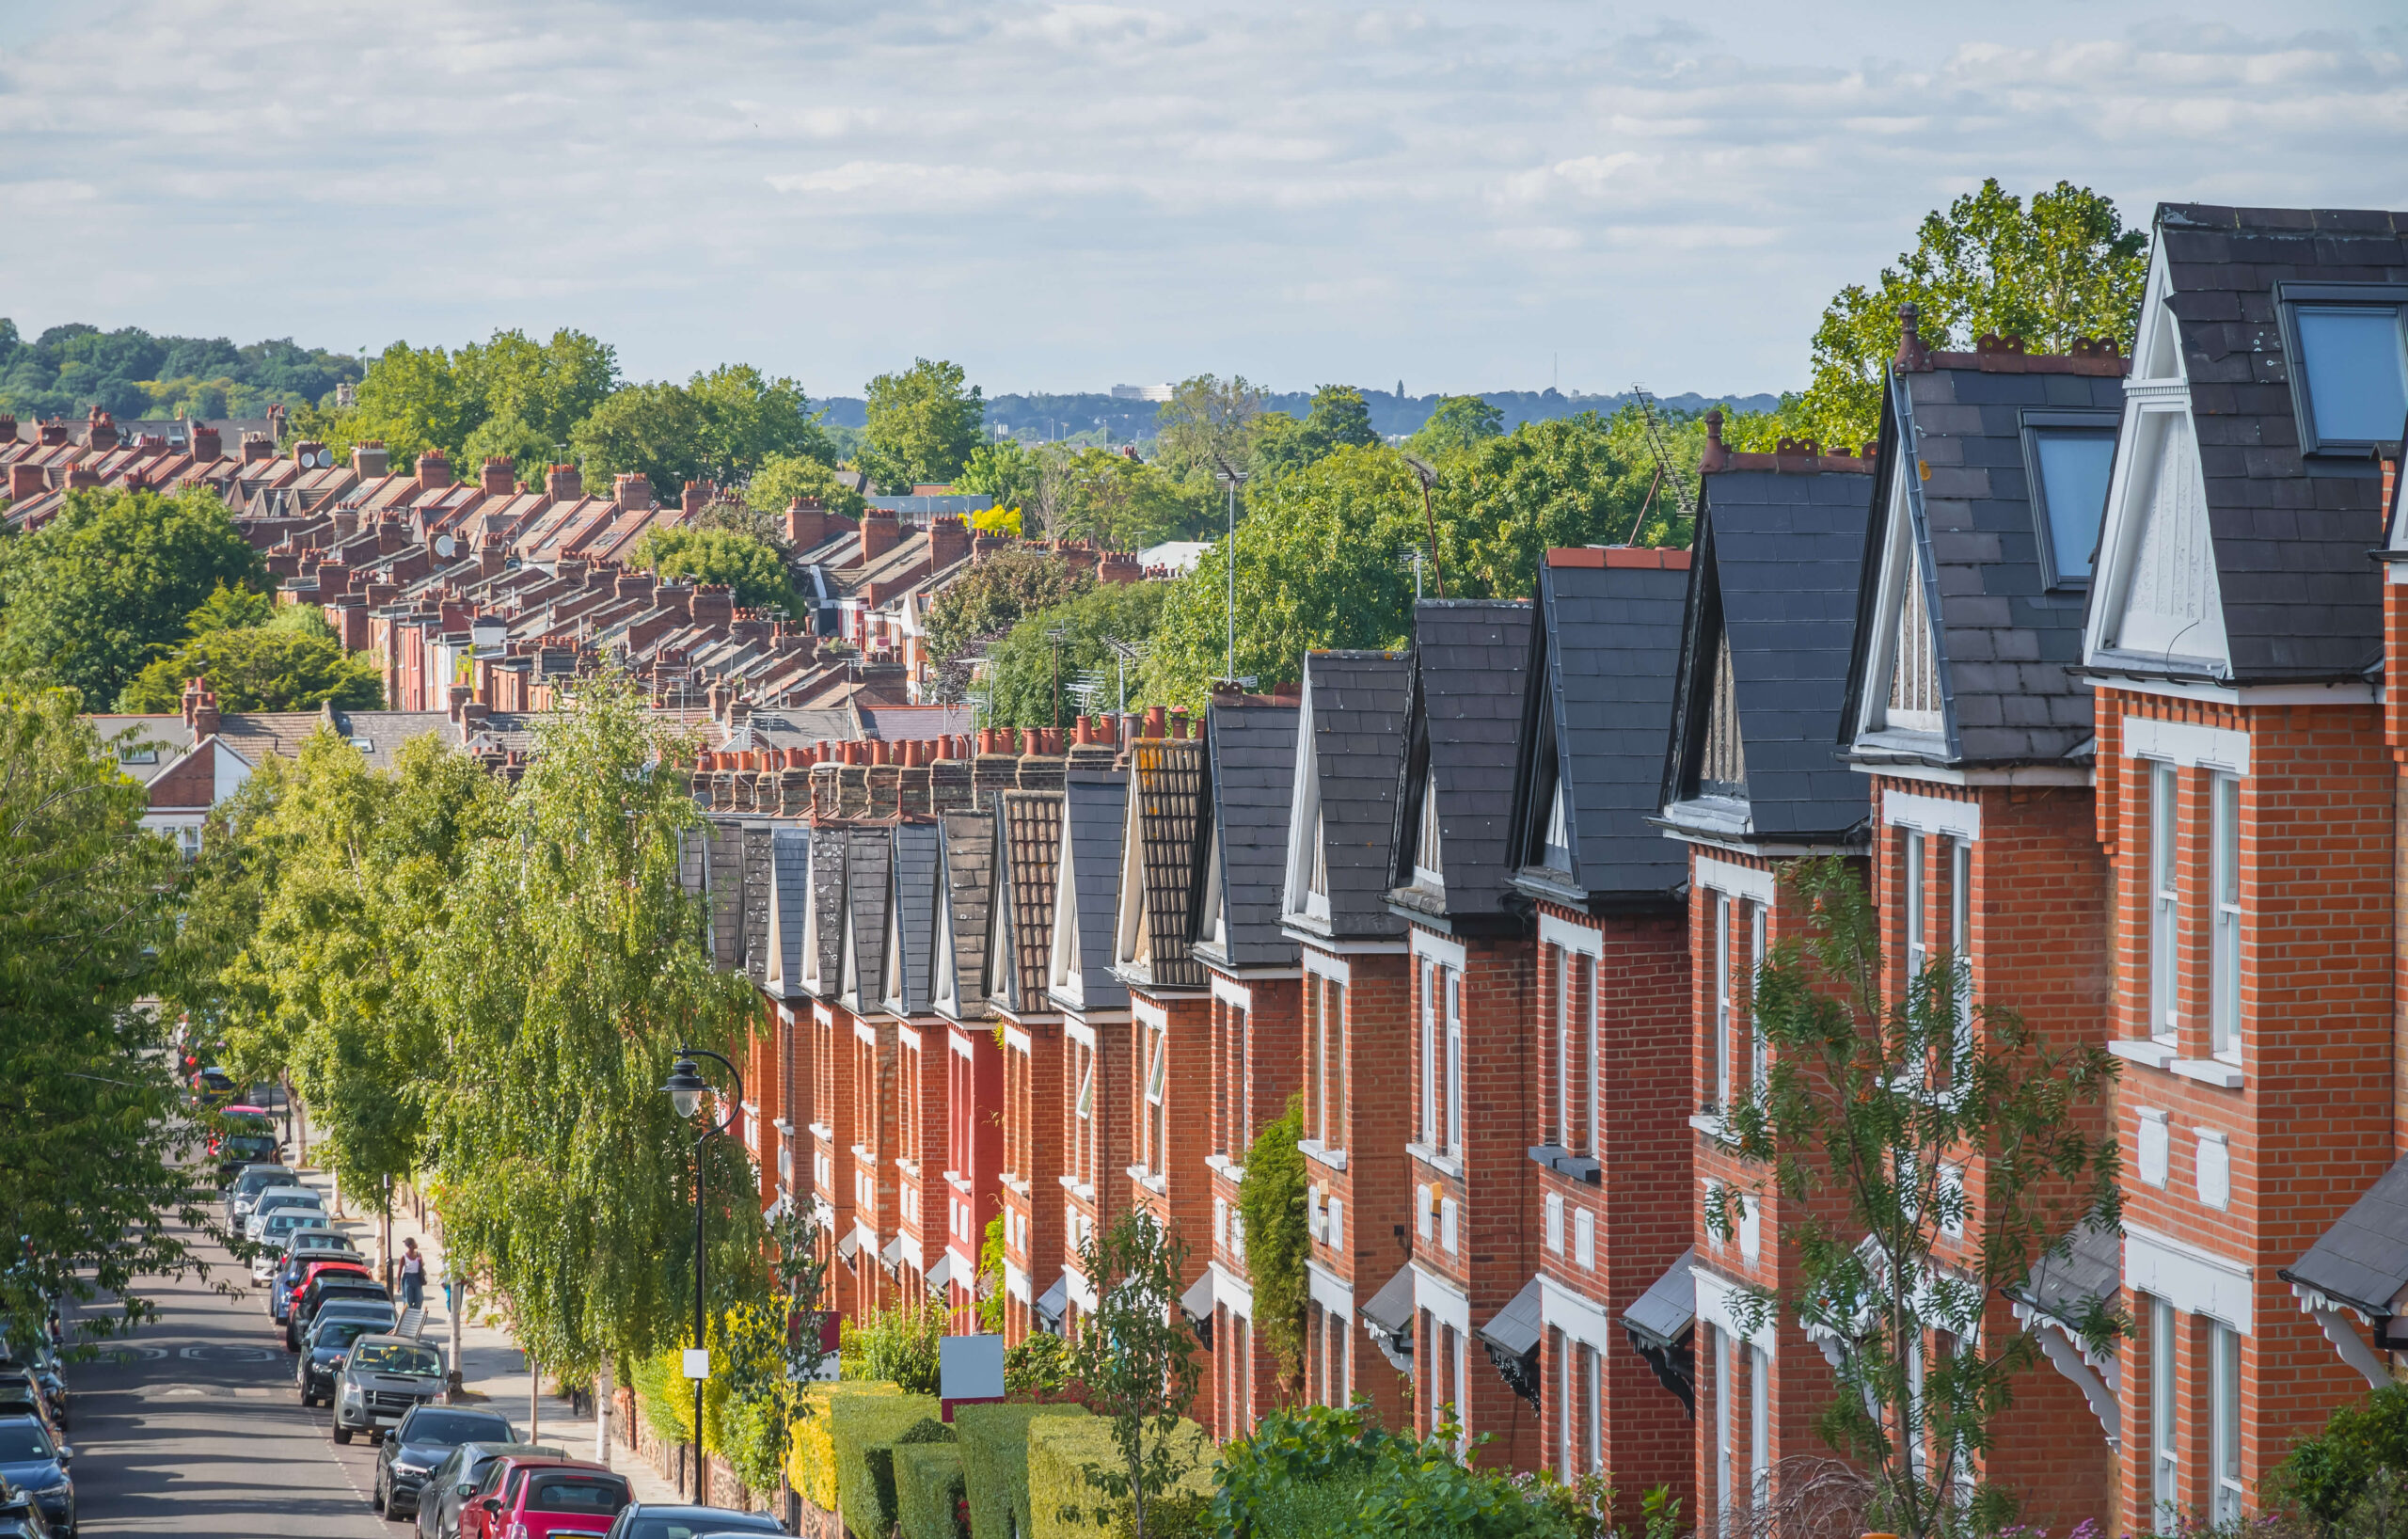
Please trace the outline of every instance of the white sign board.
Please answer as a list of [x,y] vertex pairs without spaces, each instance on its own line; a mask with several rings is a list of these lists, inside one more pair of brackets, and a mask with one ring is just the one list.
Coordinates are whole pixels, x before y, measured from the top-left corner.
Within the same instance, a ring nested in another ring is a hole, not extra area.
[[940,1341],[940,1398],[948,1401],[1001,1400],[1005,1395],[1005,1341],[1001,1335],[946,1336]]
[[683,1350],[683,1376],[689,1380],[706,1380],[710,1375],[710,1354],[707,1348],[690,1348]]

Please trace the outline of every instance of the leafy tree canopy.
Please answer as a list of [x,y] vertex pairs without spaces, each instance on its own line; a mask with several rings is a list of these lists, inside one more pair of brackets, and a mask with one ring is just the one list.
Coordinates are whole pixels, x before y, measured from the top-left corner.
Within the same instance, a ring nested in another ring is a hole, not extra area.
[[931,653],[941,664],[951,660],[977,639],[1001,636],[1030,613],[1065,603],[1096,585],[1091,574],[1079,571],[1050,553],[1035,550],[1005,550],[979,561],[941,591],[929,608],[927,635]]
[[799,612],[784,554],[776,547],[753,535],[722,529],[692,529],[673,527],[648,532],[628,553],[629,564],[652,569],[664,579],[686,579],[700,583],[721,583],[733,588],[737,605],[748,608],[776,607],[789,613]]
[[1340,447],[1372,447],[1382,441],[1370,423],[1368,406],[1359,390],[1350,386],[1323,386],[1315,391],[1307,417],[1299,422],[1279,412],[1265,415],[1253,446],[1258,473],[1274,479],[1321,460]]
[[344,382],[357,383],[365,368],[359,359],[279,340],[237,346],[228,340],[154,335],[135,326],[108,332],[84,323],[53,326],[30,342],[24,340],[13,322],[0,317],[0,408],[24,418],[81,418],[96,404],[118,418],[260,418],[273,403],[295,407],[318,401]]
[[1260,1129],[1247,1155],[1237,1203],[1255,1292],[1257,1331],[1291,1392],[1302,1386],[1308,1325],[1309,1277],[1308,1180],[1298,1144],[1303,1135],[1300,1100],[1292,1095],[1283,1116]]
[[766,514],[782,514],[797,498],[816,499],[829,512],[858,518],[866,505],[864,498],[838,476],[828,461],[800,453],[773,452],[768,455],[744,485],[743,497],[749,505]]
[[580,332],[565,328],[556,331],[547,342],[536,343],[518,329],[498,330],[487,342],[464,345],[453,357],[453,370],[460,391],[479,419],[478,425],[515,421],[550,454],[619,383],[614,347]]
[[679,498],[686,482],[708,479],[702,446],[705,424],[701,406],[686,389],[669,382],[629,385],[610,395],[572,434],[572,455],[595,485],[605,485],[617,473],[639,472],[648,475],[656,495],[666,503]]
[[[1069,689],[1085,675],[1100,681],[1102,690],[1092,708],[1109,710],[1118,706],[1119,661],[1106,638],[1136,645],[1147,645],[1160,622],[1171,585],[1158,582],[1101,583],[1066,603],[1027,615],[988,651],[987,676],[991,696],[989,724],[1010,726],[1055,726],[1054,672],[1055,645],[1049,632],[1058,628],[1065,633],[1059,650],[1062,692],[1059,723],[1067,723],[1083,709]],[[1139,664],[1126,668],[1131,702],[1141,699],[1143,677]]]
[[984,402],[980,387],[965,387],[965,371],[956,363],[921,358],[904,373],[879,375],[867,385],[865,440],[855,460],[885,493],[906,495],[918,484],[951,484],[984,438]]
[[186,680],[204,677],[224,711],[293,711],[316,709],[329,703],[344,710],[382,708],[382,674],[372,654],[348,654],[314,611],[287,607],[293,617],[267,624],[200,631],[143,669],[119,695],[118,709],[132,713],[170,714],[178,710]]
[[33,534],[0,545],[0,674],[34,684],[71,687],[97,709],[113,701],[161,645],[178,643],[186,630],[186,617],[222,584],[266,590],[274,581],[214,495],[199,489],[168,496],[146,489],[97,488],[70,492],[60,515]]
[[1176,478],[1201,475],[1208,480],[1217,473],[1222,460],[1242,469],[1246,466],[1257,423],[1263,414],[1262,390],[1240,375],[1224,380],[1209,373],[1191,377],[1174,388],[1171,399],[1158,406],[1156,453],[1164,469]]
[[1919,330],[1929,346],[1968,350],[1981,334],[2020,335],[2035,352],[2066,353],[2079,338],[2113,337],[2128,354],[2134,339],[2147,260],[2146,230],[2127,229],[2112,198],[2063,181],[2025,200],[1992,180],[1923,219],[1915,246],[1870,284],[1848,284],[1829,304],[1813,338],[1814,383],[1756,431],[1732,441],[1743,448],[1767,448],[1778,436],[1809,436],[1835,450],[1872,441],[1878,430],[1881,384],[1899,341],[1899,307],[1910,301],[1919,307]]
[[1420,454],[1440,454],[1470,447],[1502,434],[1503,411],[1476,395],[1443,396],[1424,426],[1408,441],[1408,447]]
[[94,1336],[123,1329],[156,1313],[140,1290],[200,1268],[174,1224],[206,1234],[217,1228],[181,1169],[176,1086],[162,1014],[135,1006],[152,988],[155,955],[175,930],[169,899],[180,876],[174,846],[140,826],[149,802],[67,693],[0,687],[0,1061],[13,1090],[0,1106],[0,1200],[11,1223],[12,1265],[0,1272],[0,1316],[20,1341],[35,1337],[52,1296],[77,1301],[81,1327]]
[[982,444],[973,450],[952,484],[958,493],[993,497],[998,507],[1017,507],[1036,497],[1038,452],[1015,440],[1007,439]]

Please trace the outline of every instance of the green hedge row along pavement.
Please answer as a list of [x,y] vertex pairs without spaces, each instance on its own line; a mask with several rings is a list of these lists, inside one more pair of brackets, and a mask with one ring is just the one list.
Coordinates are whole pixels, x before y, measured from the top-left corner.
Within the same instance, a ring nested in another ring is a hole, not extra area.
[[[895,1488],[891,1449],[922,1421],[936,1421],[942,1408],[934,1396],[897,1394],[853,1394],[832,1398],[830,1419],[836,1470],[836,1492],[848,1530],[858,1539],[890,1539],[895,1522]],[[886,1457],[873,1461],[874,1452]]]
[[[1077,1419],[1044,1419],[1029,1424],[1026,1440],[1027,1476],[1032,1524],[1022,1531],[1025,1539],[1121,1539],[1133,1531],[1133,1509],[1127,1499],[1112,1499],[1089,1482],[1088,1469],[1111,1470],[1122,1463],[1110,1422],[1093,1416]],[[1211,1533],[1216,1450],[1210,1434],[1198,1424],[1182,1419],[1171,1435],[1173,1461],[1184,1468],[1179,1482],[1149,1502],[1147,1539],[1200,1539]]]
[[957,1406],[955,1416],[974,1539],[1026,1539],[1033,1531],[1027,1436],[1033,1422],[1041,1418],[1087,1418],[1085,1405],[1067,1404],[997,1404]]
[[893,1451],[897,1518],[901,1539],[969,1539],[960,1516],[965,1487],[961,1449],[955,1443],[934,1443],[896,1445]]

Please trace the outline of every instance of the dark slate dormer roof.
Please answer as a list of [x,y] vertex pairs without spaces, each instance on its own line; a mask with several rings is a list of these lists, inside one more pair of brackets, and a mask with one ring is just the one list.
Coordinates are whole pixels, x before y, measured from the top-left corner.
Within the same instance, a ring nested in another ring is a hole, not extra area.
[[745,964],[744,831],[738,823],[715,820],[708,825],[706,865],[715,966],[721,971],[737,971]]
[[769,908],[772,898],[772,828],[763,822],[744,826],[742,850],[744,966],[756,989],[766,987],[769,970],[768,949],[770,941]]
[[849,830],[841,825],[815,825],[810,831],[812,852],[810,874],[812,912],[810,922],[816,927],[816,976],[804,979],[804,988],[831,997],[841,991],[846,896],[846,863]]
[[1199,897],[1196,880],[1209,824],[1202,814],[1205,747],[1199,740],[1138,738],[1129,744],[1130,822],[1139,838],[1133,865],[1140,880],[1134,891],[1122,882],[1117,902],[1142,904],[1135,922],[1146,928],[1147,959],[1128,963],[1122,981],[1165,989],[1200,989],[1205,981],[1201,965],[1192,957],[1192,909]]
[[[1896,370],[1888,378],[1842,737],[1861,760],[1917,759],[1944,764],[2060,762],[2093,736],[2091,691],[2067,672],[2082,663],[2085,589],[2050,589],[2025,451],[2025,414],[2077,411],[2120,415],[2124,391],[2117,362],[2110,358],[2009,356],[2013,369],[1953,366]],[[1929,617],[1930,655],[1941,693],[1943,729],[1937,753],[1902,736],[1866,735],[1868,690],[1887,680],[1899,642],[1899,621],[1884,591],[1885,555],[1903,518],[1909,577],[1919,583],[1919,602],[1907,608]],[[1973,355],[1941,354],[1929,359],[1972,362]]]
[[949,811],[940,816],[939,882],[944,922],[934,938],[935,946],[949,954],[954,976],[954,999],[943,1008],[956,1020],[980,1020],[990,1013],[987,992],[990,931],[990,912],[995,872],[995,817],[991,812]]
[[[1072,863],[1066,885],[1075,903],[1080,969],[1075,998],[1054,991],[1051,996],[1054,1006],[1087,1012],[1126,1008],[1129,993],[1113,971],[1117,892],[1119,886],[1127,784],[1124,772],[1118,771],[1072,772],[1066,777],[1063,807],[1065,857]],[[1054,917],[1057,927],[1072,918],[1057,912]]]
[[[1853,638],[1871,481],[1862,459],[1809,454],[1730,455],[1710,442],[1708,458],[1724,464],[1703,474],[1671,745],[1661,788],[1666,819],[1673,828],[1730,838],[1790,844],[1854,838],[1868,816],[1868,785],[1840,758],[1840,724]],[[1703,771],[1723,657],[1731,668],[1726,725],[1735,724],[1745,778],[1735,797],[1701,797]]]
[[846,878],[844,1004],[859,1015],[875,1010],[882,993],[893,847],[890,827],[847,829]]
[[902,823],[893,830],[893,908],[889,921],[889,944],[899,948],[889,969],[899,979],[899,990],[883,990],[889,1008],[905,1015],[925,1015],[932,1009],[934,976],[934,943],[940,833],[933,823]]
[[[1689,554],[1687,550],[1577,549],[1551,552],[1538,578],[1530,664],[1526,673],[1513,830],[1521,854],[1515,884],[1528,894],[1574,906],[1667,901],[1688,878],[1684,852],[1648,821],[1658,810],[1677,668]],[[1566,787],[1565,820],[1572,869],[1548,869],[1545,846],[1559,784]]]
[[[1289,923],[1339,939],[1401,937],[1405,924],[1386,903],[1394,870],[1395,800],[1403,751],[1413,668],[1410,653],[1379,651],[1331,651],[1307,654],[1305,659],[1305,705],[1311,738],[1298,744],[1300,768],[1317,780],[1330,914],[1326,927],[1294,910],[1285,913]],[[1312,824],[1306,820],[1294,834],[1309,840]]]
[[[1512,869],[1510,827],[1532,618],[1529,603],[1500,600],[1436,600],[1418,604],[1406,749],[1402,765],[1390,838],[1393,859],[1389,901],[1412,914],[1468,932],[1521,927],[1505,907]],[[1418,884],[1415,871],[1426,793],[1435,785],[1441,886]]]
[[2408,213],[2239,209],[2207,205],[2161,204],[2157,212],[2158,242],[2169,286],[2163,308],[2176,321],[2197,439],[2233,683],[2356,677],[2381,658],[2381,580],[2366,553],[2383,541],[2380,477],[2369,460],[2359,474],[2308,474],[2302,457],[2283,329],[2276,314],[2274,281],[2408,283]]
[[2401,1158],[2382,1174],[2360,1198],[2292,1265],[2278,1274],[2297,1289],[2307,1289],[2374,1321],[2391,1316],[2393,1303],[2408,1286],[2408,1157]]
[[805,993],[801,973],[805,927],[810,921],[810,832],[804,828],[780,828],[774,831],[772,846],[773,909],[779,945],[779,975],[783,984],[782,997],[792,998]]
[[1219,868],[1214,874],[1227,924],[1224,944],[1212,943],[1216,914],[1209,909],[1195,915],[1197,953],[1228,967],[1291,967],[1298,962],[1298,946],[1279,926],[1280,906],[1294,769],[1298,710],[1293,705],[1212,704],[1206,737],[1209,830],[1205,841]]
[[995,896],[990,921],[997,940],[990,950],[990,968],[996,971],[990,990],[1006,1009],[1018,1014],[1043,1013],[1051,1010],[1046,990],[1060,852],[1064,797],[1062,791],[1014,791],[1001,792],[996,814],[999,830],[995,867]]

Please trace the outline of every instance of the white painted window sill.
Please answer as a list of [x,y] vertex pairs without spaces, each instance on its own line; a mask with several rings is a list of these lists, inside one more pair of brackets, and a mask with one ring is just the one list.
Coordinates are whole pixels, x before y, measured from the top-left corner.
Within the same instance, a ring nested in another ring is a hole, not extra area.
[[917,1163],[905,1157],[897,1156],[894,1162],[896,1168],[911,1182],[917,1182],[921,1180],[921,1172]]
[[2164,1071],[2175,1061],[2178,1051],[2174,1044],[2149,1039],[2111,1040],[2107,1045],[2108,1051],[2117,1057]]
[[1460,1180],[1463,1174],[1461,1160],[1441,1152],[1434,1147],[1416,1141],[1406,1146],[1409,1156],[1434,1170]]
[[1735,1147],[1737,1141],[1728,1129],[1723,1118],[1718,1113],[1700,1113],[1688,1117],[1687,1123],[1693,1130],[1727,1146]]
[[1299,1150],[1307,1158],[1334,1171],[1342,1172],[1347,1168],[1347,1153],[1342,1150],[1330,1150],[1318,1141],[1300,1141]]
[[808,1131],[818,1140],[833,1143],[834,1137],[832,1127],[815,1122],[808,1125]]
[[2242,1088],[2246,1080],[2242,1066],[2218,1059],[2178,1059],[2171,1060],[2162,1066],[2178,1075],[2221,1088]]

